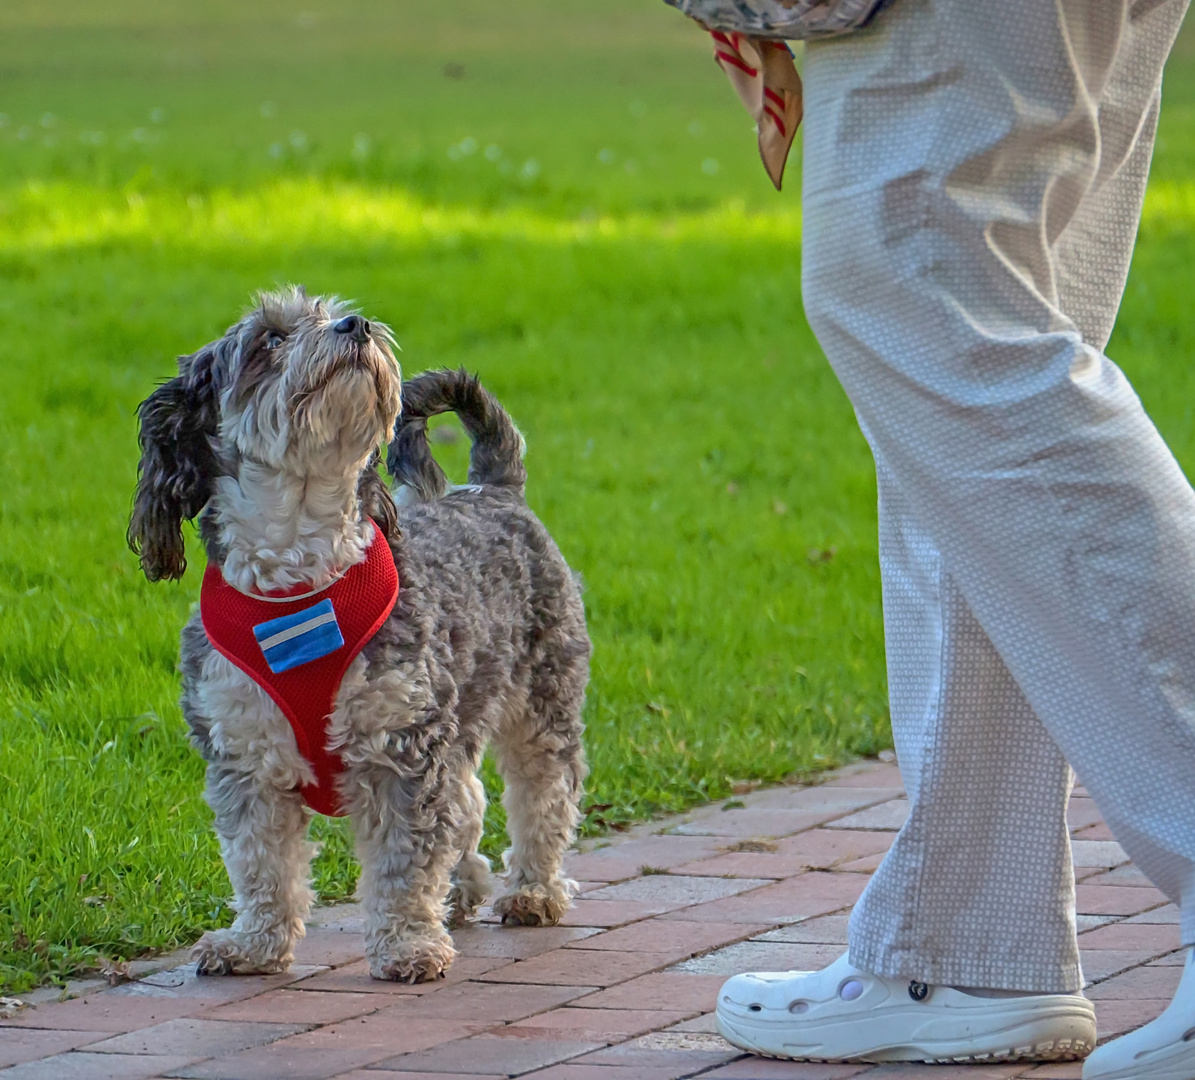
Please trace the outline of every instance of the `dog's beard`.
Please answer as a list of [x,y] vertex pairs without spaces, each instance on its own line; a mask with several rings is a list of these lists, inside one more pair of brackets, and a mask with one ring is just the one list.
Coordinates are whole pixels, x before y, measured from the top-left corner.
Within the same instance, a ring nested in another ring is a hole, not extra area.
[[[260,380],[249,402],[225,415],[222,435],[236,447],[239,455],[289,472],[335,472],[359,462],[390,435],[400,404],[398,368],[390,355],[372,341],[331,351],[314,349],[300,359],[292,355],[274,378]],[[306,343],[296,341],[295,352]]]
[[358,361],[337,364],[316,387],[297,393],[291,413],[292,449],[302,455],[340,456],[338,450],[353,458],[378,446],[386,437],[394,422],[390,407],[392,394],[379,391],[377,373]]

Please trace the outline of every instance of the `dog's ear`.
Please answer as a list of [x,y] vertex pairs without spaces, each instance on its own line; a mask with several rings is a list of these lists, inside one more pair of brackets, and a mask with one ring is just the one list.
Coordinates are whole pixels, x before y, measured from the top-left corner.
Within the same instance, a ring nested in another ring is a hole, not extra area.
[[213,374],[216,347],[210,346],[193,355],[179,359],[180,375],[163,384],[139,406],[141,456],[133,510],[128,531],[128,545],[139,556],[142,569],[150,581],[181,579],[187,565],[181,524],[197,516],[208,501],[218,465],[211,441],[217,432],[218,416],[217,391]]

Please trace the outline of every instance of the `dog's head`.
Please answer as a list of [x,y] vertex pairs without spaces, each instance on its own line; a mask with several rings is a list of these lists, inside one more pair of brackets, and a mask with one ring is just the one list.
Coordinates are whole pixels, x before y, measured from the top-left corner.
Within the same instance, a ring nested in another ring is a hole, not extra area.
[[179,361],[179,375],[159,387],[139,408],[141,461],[128,538],[149,580],[178,579],[186,568],[181,522],[196,517],[210,499],[217,476],[236,476],[243,463],[301,477],[355,477],[370,464],[380,444],[389,439],[400,408],[400,374],[388,328],[360,317],[335,298],[308,297],[301,288],[262,295],[257,306],[218,340]]

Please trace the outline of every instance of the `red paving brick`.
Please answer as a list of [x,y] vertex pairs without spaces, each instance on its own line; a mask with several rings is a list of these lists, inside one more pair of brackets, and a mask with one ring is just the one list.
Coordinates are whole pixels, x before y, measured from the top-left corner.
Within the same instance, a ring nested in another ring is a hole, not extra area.
[[1077,913],[1085,914],[1134,915],[1167,903],[1167,897],[1156,889],[1148,888],[1082,884],[1077,887]]
[[[276,1043],[236,1054],[193,1064],[168,1075],[186,1080],[327,1080],[389,1056],[388,1050],[371,1047],[318,1048],[289,1046],[285,1043]],[[375,1080],[380,1080],[377,1074],[368,1073]]]
[[[875,872],[883,860],[886,852],[881,852],[856,860],[840,864],[836,869],[842,872],[871,874]],[[886,836],[895,834],[882,834]]]
[[588,895],[576,900],[561,921],[561,925],[566,926],[611,928],[631,923],[685,906],[680,903],[653,903],[599,899],[591,899]]
[[834,912],[852,905],[868,882],[860,875],[810,872],[738,895],[686,908],[681,912],[671,912],[663,918],[689,921],[733,922],[778,924]]
[[[139,1080],[165,1076],[209,1080],[487,1080],[519,1074],[547,1080],[679,1080],[699,1074],[719,1080],[845,1080],[850,1077],[950,1080],[1078,1080],[1082,1069],[1074,1064],[993,1066],[837,1065],[779,1062],[742,1055],[717,1035],[711,1010],[725,975],[742,970],[824,966],[844,948],[848,911],[907,813],[895,766],[853,766],[821,787],[776,789],[743,795],[743,809],[702,808],[678,823],[657,825],[567,861],[585,891],[558,928],[505,928],[484,908],[480,921],[455,932],[460,956],[445,979],[417,986],[371,980],[364,958],[359,905],[327,910],[298,947],[296,967],[279,977],[196,978],[191,965],[158,972],[143,981],[28,1010],[0,1024],[0,1064],[6,1080]],[[1096,926],[1079,937],[1103,1039],[1137,1027],[1163,1010],[1180,976],[1176,909],[1125,858],[1081,789],[1071,803],[1081,926]]]
[[92,1031],[48,1030],[13,1028],[0,1029],[0,1069],[10,1066],[65,1052],[104,1038],[105,1034]]
[[1072,854],[1073,864],[1075,868],[1096,867],[1108,870],[1114,867],[1120,867],[1129,860],[1127,854],[1118,842],[1075,839],[1072,843]]
[[1114,999],[1171,998],[1177,988],[1182,972],[1181,966],[1150,965],[1133,968],[1088,988],[1085,992],[1090,999]]
[[825,869],[887,851],[893,838],[893,834],[881,832],[827,829],[818,828],[779,840],[773,852],[730,852],[678,867],[678,873],[718,876],[773,878],[789,877],[813,869]]
[[[719,1036],[715,1015],[712,1011],[689,1018],[672,1026],[666,1031],[679,1033],[692,1032],[700,1032]],[[716,999],[716,994],[714,998],[705,1003],[705,1008],[712,1008]]]
[[905,1080],[912,1077],[931,1077],[935,1080],[1004,1080],[1018,1076],[1025,1068],[1024,1064],[991,1066],[983,1065],[937,1065],[927,1066],[919,1064],[891,1064],[878,1066],[863,1074],[869,1080]]
[[190,1080],[324,1080],[392,1057],[396,1054],[423,1050],[466,1036],[480,1026],[459,1022],[429,1021],[414,1025],[395,1025],[392,1021],[368,1023],[368,1019],[346,1022],[278,1041],[270,1045],[210,1060],[181,1071],[177,1074]]
[[455,1019],[428,1019],[410,1024],[397,1023],[394,1009],[388,1009],[381,1012],[327,1026],[288,1038],[278,1046],[298,1049],[357,1050],[365,1048],[384,1050],[390,1055],[420,1050],[472,1035],[492,1025],[484,1021],[470,1021]]
[[368,1070],[357,1070],[337,1076],[334,1080],[507,1080],[506,1074],[493,1074],[429,1072],[425,1071],[415,1072],[404,1071],[400,1072],[384,1069],[370,1069]]
[[198,976],[193,962],[157,972],[137,982],[120,986],[108,992],[114,996],[156,996],[160,998],[194,999],[206,1005],[212,1005],[245,999],[270,990],[297,983],[323,971],[321,966],[294,964],[286,973],[264,976]]
[[711,1008],[725,977],[721,975],[700,975],[666,971],[641,976],[608,989],[575,999],[572,1004],[579,1008],[615,1008],[653,1010],[678,1010],[689,1014],[702,1012]]
[[666,1069],[681,1077],[697,1074],[741,1055],[738,1051],[723,1042],[720,1049],[659,1048],[645,1045],[648,1040],[641,1038],[592,1052],[574,1059],[574,1063],[612,1066],[621,1069]]
[[1085,879],[1085,883],[1094,885],[1131,886],[1151,888],[1151,883],[1147,877],[1129,863],[1097,874],[1089,878]]
[[620,928],[573,943],[568,947],[585,950],[670,953],[680,959],[698,954],[728,943],[746,938],[769,928],[770,924],[755,925],[738,923],[693,922],[653,919]]
[[589,937],[598,932],[596,928],[566,926],[544,927],[512,927],[480,923],[453,930],[454,944],[463,957],[525,959]]
[[599,1065],[577,1064],[569,1062],[523,1075],[528,1080],[674,1080],[685,1074],[666,1067],[660,1068],[604,1066]]
[[807,811],[818,813],[828,820],[842,817],[859,810],[891,800],[895,796],[903,795],[903,791],[884,786],[870,787],[842,788],[829,784],[795,789],[779,787],[761,790],[748,796],[749,808],[772,808]]
[[163,1075],[180,1077],[188,1059],[177,1056],[94,1054],[84,1050],[66,1053],[16,1066],[3,1073],[4,1080],[146,1080]]
[[1125,921],[1133,924],[1146,923],[1178,924],[1180,920],[1179,909],[1173,904],[1167,904],[1161,907],[1131,917]]
[[1150,966],[1159,966],[1172,965],[1181,967],[1185,964],[1187,951],[1186,949],[1173,952],[1166,955],[1150,961]]
[[842,815],[823,812],[761,808],[757,809],[734,809],[675,826],[673,831],[681,835],[721,837],[725,842],[758,837],[785,837],[821,825],[829,818]]
[[594,988],[586,986],[536,985],[521,984],[515,991],[511,986],[495,983],[468,982],[428,996],[407,998],[387,1007],[385,1014],[379,1016],[379,1022],[388,1018],[397,1024],[430,1020],[460,1020],[498,1024],[519,1020],[538,1013],[554,1009],[594,992]]
[[1097,824],[1074,831],[1073,836],[1077,839],[1102,840],[1112,840],[1116,839],[1114,835],[1107,825],[1101,821]]
[[1072,797],[1067,808],[1067,823],[1072,832],[1083,830],[1097,824],[1103,824],[1101,816],[1092,799],[1084,797]]
[[115,1036],[88,1046],[88,1052],[127,1054],[162,1054],[192,1058],[222,1055],[275,1041],[303,1030],[302,1025],[191,1019],[174,1020],[134,1032]]
[[784,926],[761,936],[761,940],[801,943],[846,945],[849,920],[849,913],[836,915],[828,915]]
[[744,971],[762,971],[817,970],[827,966],[840,957],[844,951],[843,946],[836,944],[787,943],[757,940],[736,943],[711,953],[684,962],[679,969],[687,973],[729,976]]
[[377,980],[370,977],[368,961],[363,960],[323,973],[304,981],[302,985],[303,990],[345,991],[402,996],[432,993],[444,988],[479,976],[512,962],[504,958],[458,956],[451,965],[446,976],[433,982],[414,984]]
[[493,1034],[509,1037],[551,1037],[559,1039],[612,1043],[622,1042],[651,1031],[667,1028],[687,1018],[686,1011],[626,1009],[587,1009],[564,1007],[521,1020]]
[[523,1038],[505,1038],[483,1035],[444,1044],[421,1052],[404,1055],[384,1062],[384,1067],[398,1071],[413,1071],[482,1073],[498,1071],[500,1075],[520,1074],[548,1067],[598,1048],[599,1043],[567,1040]]
[[745,1058],[704,1074],[702,1078],[712,1077],[718,1080],[845,1080],[872,1071],[873,1066],[812,1063],[800,1063],[754,1058]]
[[1134,949],[1159,953],[1171,951],[1180,947],[1181,942],[1177,926],[1164,924],[1137,924],[1120,922],[1084,933],[1079,938],[1080,948],[1084,950],[1095,949]]
[[674,953],[654,953],[561,949],[553,952],[505,966],[480,977],[480,981],[506,983],[531,983],[557,985],[584,985],[606,987],[664,967],[680,958]]
[[651,874],[600,889],[588,894],[587,901],[607,900],[636,902],[664,906],[661,910],[674,910],[730,897],[770,883],[763,880],[744,879],[740,880],[669,874]]
[[1114,950],[1108,949],[1081,953],[1081,961],[1084,975],[1088,983],[1097,983],[1128,969],[1144,964],[1154,959],[1155,955],[1152,951],[1128,950]]
[[320,927],[313,927],[308,929],[306,937],[300,940],[295,946],[295,962],[299,964],[336,967],[364,957],[364,944],[361,934]]
[[1082,1062],[1059,1062],[1043,1064],[1031,1067],[1021,1075],[1032,1080],[1081,1080],[1082,1072]]
[[301,989],[282,989],[268,992],[247,1000],[217,1007],[203,1012],[203,1018],[214,1020],[248,1021],[316,1025],[328,1024],[376,1011],[387,1004],[385,996],[372,993],[335,992]]
[[903,796],[837,819],[828,826],[832,828],[878,830],[896,832],[902,827],[909,813],[909,804]]
[[1169,1003],[1169,999],[1142,999],[1124,1000],[1098,1000],[1094,1002],[1097,1020],[1097,1031],[1101,1043],[1115,1036],[1135,1029],[1157,1017]]
[[424,1071],[414,1072],[404,1071],[400,1072],[387,1069],[357,1070],[339,1075],[333,1080],[507,1080],[506,1074],[494,1074],[431,1072]]
[[732,877],[775,880],[801,872],[808,868],[801,859],[782,860],[772,853],[753,851],[729,852],[703,861],[686,864],[677,871],[688,875],[718,877]]
[[640,875],[644,867],[667,870],[717,853],[724,841],[714,837],[696,837],[667,835],[646,837],[628,841],[582,854],[572,854],[566,858],[565,870],[569,875],[578,879],[613,882]]
[[64,1003],[47,1004],[21,1011],[12,1021],[0,1021],[0,1032],[9,1027],[83,1030],[113,1033],[130,1031],[201,1012],[208,1005],[202,1000],[164,996],[142,996],[109,991],[87,995]]
[[848,766],[842,773],[828,777],[821,786],[829,788],[849,787],[890,788],[903,793],[903,785],[898,766],[894,764],[881,764],[869,763],[859,766]]

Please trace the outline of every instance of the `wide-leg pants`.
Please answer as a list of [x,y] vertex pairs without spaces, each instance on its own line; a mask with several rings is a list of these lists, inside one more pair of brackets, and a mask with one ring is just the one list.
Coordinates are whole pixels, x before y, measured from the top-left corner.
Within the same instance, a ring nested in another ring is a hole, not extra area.
[[807,46],[805,68],[803,295],[808,319],[852,402],[877,461],[884,613],[894,737],[912,812],[852,915],[849,954],[859,968],[934,984],[1060,992],[1081,987],[1066,806],[1075,769],[1134,862],[1181,908],[1183,942],[1195,944],[1195,495],[1120,370],[1104,354],[1126,278],[1141,208],[1159,105],[1162,70],[1187,0],[895,0],[865,32]]

